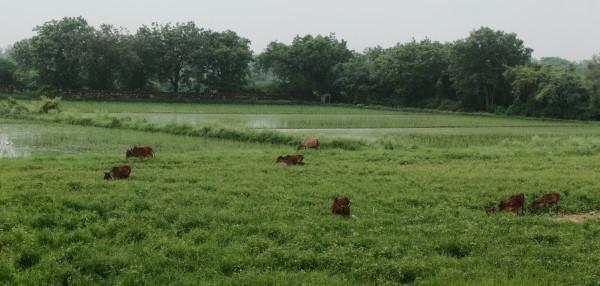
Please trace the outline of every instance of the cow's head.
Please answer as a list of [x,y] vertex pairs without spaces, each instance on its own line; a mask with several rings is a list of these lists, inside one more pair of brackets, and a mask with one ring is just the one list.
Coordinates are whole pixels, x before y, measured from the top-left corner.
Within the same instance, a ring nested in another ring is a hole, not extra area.
[[505,201],[501,201],[498,206],[499,211],[500,210],[504,210],[506,208],[507,204]]
[[112,179],[112,176],[110,172],[105,172],[104,175],[105,173],[104,178],[105,180],[109,180]]
[[126,151],[126,158],[131,157],[133,156],[133,152],[132,149],[130,149]]
[[275,162],[278,163],[285,163],[285,162],[288,157],[289,156],[278,156]]
[[302,142],[300,145],[299,143],[296,147],[296,148],[298,151],[301,150],[301,149],[303,145]]

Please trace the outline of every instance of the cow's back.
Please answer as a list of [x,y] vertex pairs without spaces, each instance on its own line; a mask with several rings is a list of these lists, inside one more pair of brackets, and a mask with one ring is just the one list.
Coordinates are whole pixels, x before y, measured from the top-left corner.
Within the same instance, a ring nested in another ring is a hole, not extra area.
[[512,212],[515,212],[519,210],[519,209],[523,209],[524,201],[524,195],[523,193],[520,193],[513,195],[506,200],[501,202],[499,205],[499,209],[501,210],[506,209]]
[[297,146],[297,150],[304,149],[308,149],[312,148],[316,149],[320,149],[320,139],[318,138],[306,138],[298,145]]
[[154,153],[154,151],[151,147],[147,146],[142,146],[144,147],[135,147],[129,150],[129,152],[127,152],[127,157],[132,157],[130,156],[137,157],[153,157]]
[[124,165],[122,166],[117,166],[113,167],[110,173],[110,174],[112,178],[123,179],[128,178],[131,172],[131,167],[128,165]]
[[535,200],[531,203],[531,207],[534,208],[540,206],[546,207],[552,205],[558,205],[558,203],[560,199],[560,194],[556,193],[552,193],[546,194]]
[[287,165],[303,165],[303,158],[304,158],[302,154],[297,154],[295,155],[286,155],[285,157],[281,156],[278,157],[276,161],[278,163],[284,163]]

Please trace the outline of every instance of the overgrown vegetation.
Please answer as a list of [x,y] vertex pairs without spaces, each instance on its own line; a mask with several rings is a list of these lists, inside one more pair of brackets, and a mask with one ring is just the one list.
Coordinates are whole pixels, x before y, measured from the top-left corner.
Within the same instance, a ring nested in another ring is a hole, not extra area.
[[60,108],[59,106],[61,101],[61,97],[50,98],[45,96],[40,96],[41,105],[38,111],[45,114],[52,113],[58,113],[60,112]]
[[25,113],[29,111],[28,107],[11,97],[8,97],[6,101],[0,103],[0,115],[3,116],[17,116],[17,115]]
[[29,113],[33,110],[35,110],[39,113],[45,114],[52,113],[60,113],[60,109],[61,97],[50,98],[46,96],[40,96],[38,102],[28,101],[18,101],[12,97],[8,96],[5,101],[0,102],[0,116],[9,117],[20,117]]

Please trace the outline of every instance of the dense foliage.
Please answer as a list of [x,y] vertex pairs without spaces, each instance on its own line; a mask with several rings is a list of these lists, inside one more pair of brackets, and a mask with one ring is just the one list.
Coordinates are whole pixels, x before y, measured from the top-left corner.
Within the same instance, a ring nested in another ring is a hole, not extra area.
[[576,64],[554,56],[537,61],[531,58],[532,51],[517,35],[484,27],[471,31],[468,37],[449,43],[442,43],[428,39],[398,44],[389,48],[373,47],[361,52],[348,50],[345,40],[339,40],[333,35],[297,35],[290,44],[272,41],[262,53],[253,56],[249,47],[250,41],[232,31],[216,32],[197,27],[193,22],[160,25],[142,26],[134,35],[109,25],[102,25],[97,29],[88,25],[85,19],[78,17],[51,21],[35,28],[37,35],[16,43],[0,60],[0,85],[24,85],[34,88],[104,90],[190,92],[223,96],[239,93],[274,93],[304,101],[328,100],[343,103],[506,113],[519,115],[577,119],[600,119],[600,84],[598,55],[584,63]]
[[11,51],[12,58],[21,69],[34,71],[32,77],[23,81],[39,87],[43,86],[74,89],[80,88],[106,90],[118,89],[135,90],[153,89],[153,81],[168,84],[165,89],[180,92],[184,86],[187,90],[199,90],[207,92],[236,92],[244,86],[249,63],[252,58],[248,40],[240,37],[232,31],[226,31],[221,33],[200,29],[193,22],[161,25],[142,26],[135,35],[128,35],[125,30],[115,28],[109,25],[102,25],[98,31],[90,26],[85,19],[78,17],[51,21],[35,28],[36,36],[16,43]]
[[333,70],[336,65],[344,63],[352,57],[352,53],[347,49],[345,41],[338,41],[333,34],[327,37],[307,35],[303,37],[297,36],[290,46],[281,43],[275,42],[270,43],[265,52],[260,55],[258,59],[258,63],[261,68],[265,70],[272,70],[279,79],[287,91],[302,96],[310,98],[313,93],[316,95],[334,93],[334,83],[335,77]]

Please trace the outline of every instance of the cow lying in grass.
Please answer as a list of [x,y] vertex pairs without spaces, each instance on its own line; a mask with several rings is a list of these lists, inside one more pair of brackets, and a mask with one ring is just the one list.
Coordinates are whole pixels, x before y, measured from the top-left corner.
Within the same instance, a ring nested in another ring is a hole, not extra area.
[[331,206],[331,210],[332,214],[339,214],[345,217],[349,217],[350,215],[350,202],[348,198],[346,197],[341,196],[339,197],[335,197],[333,198],[333,202]]
[[296,148],[297,150],[314,148],[315,149],[320,150],[320,139],[318,138],[307,138],[303,140],[303,142],[296,146]]
[[544,208],[549,207],[553,205],[556,207],[557,214],[559,210],[559,206],[560,194],[556,193],[549,193],[551,194],[546,194],[539,198],[535,200],[531,203],[530,207],[532,210],[538,208]]
[[276,160],[275,162],[278,163],[284,163],[287,165],[304,165],[303,159],[303,155],[299,154],[295,155],[293,155],[279,156]]
[[108,180],[113,179],[124,179],[128,178],[131,172],[131,167],[127,165],[124,165],[120,166],[114,166],[110,172],[105,172],[105,174],[104,179]]
[[523,207],[524,203],[524,195],[523,193],[519,193],[512,196],[506,200],[500,202],[499,205],[499,210],[503,210],[505,209],[511,212],[518,212],[520,208],[522,212],[524,211]]
[[126,158],[133,157],[153,157],[154,153],[154,151],[151,147],[147,146],[140,147],[134,146],[133,148],[126,151]]

